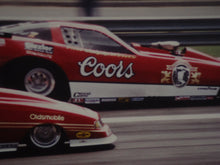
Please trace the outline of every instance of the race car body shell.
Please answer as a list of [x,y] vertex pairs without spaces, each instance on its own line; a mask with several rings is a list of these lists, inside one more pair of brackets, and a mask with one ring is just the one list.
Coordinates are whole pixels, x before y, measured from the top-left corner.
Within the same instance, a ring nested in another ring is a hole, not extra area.
[[[220,72],[220,63],[218,59],[190,49],[187,49],[184,55],[175,55],[166,50],[162,49],[138,47],[132,47],[104,28],[99,26],[77,23],[53,22],[48,22],[48,28],[51,32],[50,41],[38,38],[38,33],[32,30],[26,35],[14,34],[9,37],[1,37],[2,43],[0,47],[1,56],[0,65],[3,68],[13,62],[18,61],[31,62],[38,59],[43,59],[45,63],[49,62],[54,64],[61,70],[67,79],[69,92],[73,102],[78,103],[100,103],[105,100],[117,101],[120,98],[138,98],[161,97],[175,97],[183,96],[208,97],[219,98],[220,77],[218,76]],[[29,27],[44,27],[46,23],[30,23]]]
[[[6,151],[12,149],[16,150],[20,144],[27,143],[26,139],[28,138],[31,131],[34,128],[41,125],[55,125],[63,130],[63,136],[65,136],[65,143],[69,143],[71,147],[86,146],[94,145],[111,144],[116,140],[116,136],[112,133],[108,125],[101,123],[100,115],[96,112],[89,109],[68,103],[57,101],[40,95],[36,95],[31,93],[23,92],[15,90],[0,88],[0,151]],[[100,124],[97,128],[97,121]],[[87,135],[83,135],[86,131]]]

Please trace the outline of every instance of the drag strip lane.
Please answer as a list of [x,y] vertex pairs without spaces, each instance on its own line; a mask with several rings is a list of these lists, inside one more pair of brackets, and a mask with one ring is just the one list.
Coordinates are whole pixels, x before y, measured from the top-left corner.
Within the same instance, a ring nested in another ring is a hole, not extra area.
[[103,118],[103,121],[106,123],[123,123],[140,122],[158,121],[170,121],[179,120],[177,121],[184,120],[194,120],[211,119],[220,119],[220,113],[215,113],[213,114],[198,114],[180,115],[166,115],[148,116],[141,116],[123,117],[119,117],[107,118]]
[[122,160],[128,163],[132,162],[136,164],[143,164],[145,163],[154,164],[213,164],[220,163],[220,119],[220,106],[215,106],[211,107],[195,107],[159,109],[150,109],[130,111],[117,111],[118,115],[108,113],[104,113],[105,118],[102,119],[109,124],[114,132],[118,136],[118,140],[116,143],[116,150],[124,151],[128,151],[130,154],[128,159]]
[[15,154],[12,157],[0,158],[0,165],[15,165],[20,164],[27,165],[31,164],[36,165],[40,163],[46,165],[70,165],[75,164],[79,165],[90,164],[94,165],[101,164],[110,164],[143,165],[147,164],[166,165],[197,165],[206,164],[213,165],[220,164],[220,115],[220,106],[211,106],[209,107],[203,107],[157,108],[149,109],[151,108],[120,110],[122,109],[110,111],[112,110],[99,111],[104,121],[109,124],[113,132],[117,135],[118,139],[115,143],[115,148],[111,149],[97,150],[93,148],[82,152],[78,149],[70,149],[66,152],[43,155],[34,155],[34,156],[27,154],[21,157]]

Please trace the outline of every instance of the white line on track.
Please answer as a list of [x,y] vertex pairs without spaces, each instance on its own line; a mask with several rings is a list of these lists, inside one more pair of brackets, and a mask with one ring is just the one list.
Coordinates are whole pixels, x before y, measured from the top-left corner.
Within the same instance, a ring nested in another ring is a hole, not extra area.
[[185,120],[194,120],[211,119],[220,119],[220,113],[214,113],[212,114],[196,114],[178,115],[166,115],[148,116],[139,116],[123,117],[119,117],[103,118],[103,122],[108,123],[125,123],[138,122],[142,122],[159,121],[168,121]]

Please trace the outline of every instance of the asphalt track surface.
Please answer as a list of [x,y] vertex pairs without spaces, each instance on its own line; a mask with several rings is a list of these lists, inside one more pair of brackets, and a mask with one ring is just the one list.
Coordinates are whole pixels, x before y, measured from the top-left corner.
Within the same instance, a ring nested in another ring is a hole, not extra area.
[[104,122],[109,124],[113,132],[117,135],[118,139],[113,145],[95,147],[77,148],[70,148],[50,153],[27,152],[24,148],[17,152],[0,154],[0,165],[54,165],[95,164],[93,165],[102,164],[133,164],[139,164],[144,165],[148,164],[163,165],[216,165],[220,164],[220,105],[214,105],[210,106],[204,105],[174,107],[170,106],[166,107],[152,107],[142,106],[134,106],[109,109],[103,108],[98,110],[102,117]]

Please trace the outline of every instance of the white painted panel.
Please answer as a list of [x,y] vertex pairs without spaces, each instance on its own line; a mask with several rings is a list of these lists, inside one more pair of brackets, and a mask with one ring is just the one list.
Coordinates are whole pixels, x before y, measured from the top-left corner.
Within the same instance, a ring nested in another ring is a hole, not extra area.
[[82,93],[87,93],[87,98],[93,98],[114,97],[154,97],[160,96],[158,97],[177,96],[197,96],[201,95],[206,96],[216,96],[219,89],[219,87],[197,86],[187,86],[180,88],[177,87],[172,85],[157,85],[139,84],[135,84],[113,83],[101,83],[79,82],[71,82],[70,84],[71,92],[71,96],[74,97],[74,94],[79,93],[84,94]]

